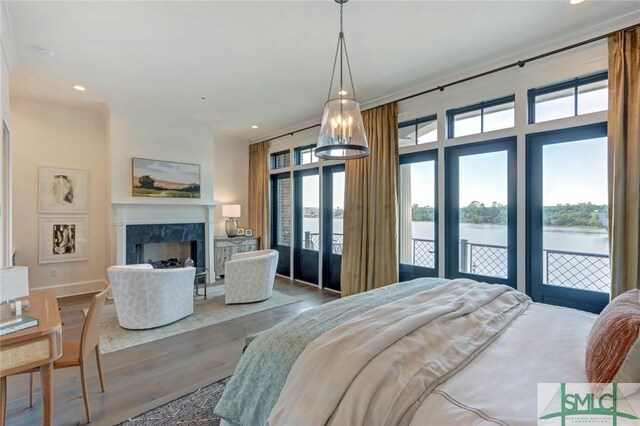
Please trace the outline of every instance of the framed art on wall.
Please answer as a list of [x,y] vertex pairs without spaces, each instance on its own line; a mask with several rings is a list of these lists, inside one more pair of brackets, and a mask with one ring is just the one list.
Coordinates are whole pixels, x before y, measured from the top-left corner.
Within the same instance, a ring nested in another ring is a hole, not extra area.
[[67,169],[42,166],[39,169],[39,213],[79,213],[86,214],[88,207],[88,171],[84,170]]
[[88,255],[87,251],[88,217],[84,216],[55,217],[41,216],[39,228],[39,264],[88,260]]
[[142,197],[175,198],[200,198],[200,165],[138,158],[132,158],[132,195]]

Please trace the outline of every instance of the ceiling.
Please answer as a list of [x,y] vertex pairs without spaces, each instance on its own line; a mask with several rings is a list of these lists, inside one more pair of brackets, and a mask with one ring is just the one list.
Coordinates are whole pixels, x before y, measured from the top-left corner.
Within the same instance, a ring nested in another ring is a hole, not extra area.
[[[338,6],[332,1],[159,1],[67,2],[7,1],[18,63],[11,73],[11,96],[73,106],[118,108],[187,116],[210,123],[217,132],[254,140],[320,120],[327,93],[338,29]],[[610,30],[640,17],[639,1],[587,1],[574,7],[567,1],[355,1],[345,4],[345,31],[358,98],[363,103],[371,102],[470,69],[520,59],[519,54],[569,40],[602,29]],[[40,48],[54,49],[55,56],[42,55]],[[85,93],[71,89],[77,84],[87,87]]]

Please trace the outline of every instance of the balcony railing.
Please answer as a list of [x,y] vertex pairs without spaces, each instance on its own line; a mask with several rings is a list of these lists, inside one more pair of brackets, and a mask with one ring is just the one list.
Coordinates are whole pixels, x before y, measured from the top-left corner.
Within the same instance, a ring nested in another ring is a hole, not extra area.
[[[605,254],[577,252],[543,249],[544,262],[543,267],[543,276],[546,284],[608,293],[610,285],[610,273],[609,256]],[[506,246],[474,243],[462,238],[460,242],[460,272],[502,278],[508,278],[508,250]],[[435,268],[436,262],[435,240],[412,238],[413,253],[412,257],[413,265],[429,268]],[[319,251],[320,241],[319,233],[313,233],[306,231],[304,236],[303,245],[306,249]],[[343,234],[333,234],[332,247],[332,253],[342,255]]]
[[[610,274],[609,255],[603,254],[544,249],[543,254],[544,261],[543,270],[544,284],[608,293],[610,285]],[[490,276],[502,278],[507,278],[508,256],[508,250],[506,246],[471,243],[463,238],[460,242],[460,271],[478,275]]]
[[[303,246],[305,249],[318,251],[320,246],[320,237],[319,233],[313,233],[309,231],[304,232]],[[334,233],[332,243],[332,253],[342,255],[343,239],[343,234]]]

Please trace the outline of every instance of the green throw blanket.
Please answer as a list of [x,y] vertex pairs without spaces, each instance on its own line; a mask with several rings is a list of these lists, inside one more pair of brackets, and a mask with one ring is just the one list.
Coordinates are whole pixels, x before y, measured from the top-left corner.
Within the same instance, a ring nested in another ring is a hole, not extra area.
[[264,425],[283,388],[290,370],[299,356],[308,344],[324,333],[363,313],[383,305],[435,287],[449,281],[441,278],[423,278],[396,284],[334,301],[302,313],[258,335],[250,344],[241,359],[214,412],[232,425]]

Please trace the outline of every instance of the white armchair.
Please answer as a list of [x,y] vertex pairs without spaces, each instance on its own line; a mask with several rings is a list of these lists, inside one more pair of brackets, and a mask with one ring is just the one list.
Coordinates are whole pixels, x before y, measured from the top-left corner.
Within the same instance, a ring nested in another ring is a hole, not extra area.
[[195,268],[191,267],[186,268],[154,269],[149,263],[139,265],[112,266],[107,269],[114,298],[118,320],[121,327],[129,329],[148,329],[172,323],[193,313],[193,293],[195,273]]
[[261,250],[250,252],[233,254],[230,260],[225,263],[225,302],[229,304],[255,302],[265,300],[271,296],[274,282],[278,259],[278,252],[275,250]]

